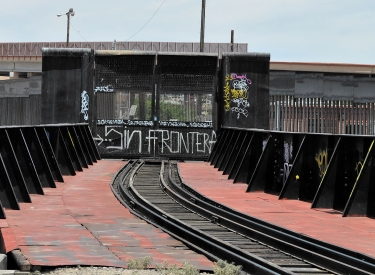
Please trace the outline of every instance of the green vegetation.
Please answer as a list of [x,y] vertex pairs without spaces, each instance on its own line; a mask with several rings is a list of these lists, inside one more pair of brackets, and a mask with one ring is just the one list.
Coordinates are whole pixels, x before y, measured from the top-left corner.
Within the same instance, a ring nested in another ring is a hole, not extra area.
[[230,264],[225,261],[219,260],[219,261],[215,263],[214,272],[214,274],[219,275],[239,275],[242,269],[242,266],[239,265],[237,266],[233,263]]
[[130,269],[140,270],[144,269],[148,269],[151,265],[153,261],[152,257],[147,256],[140,259],[131,259],[127,261],[128,267]]
[[170,266],[169,265],[166,261],[162,264],[164,265],[156,265],[156,269],[160,274],[167,275],[199,275],[199,270],[190,264],[186,262],[184,262],[181,268],[178,268],[177,264],[174,264]]
[[[188,262],[184,262],[181,268],[178,267],[177,264],[169,265],[168,261],[164,261],[164,263],[160,265],[156,264],[155,268],[158,273],[165,275],[200,275],[199,270]],[[230,264],[225,261],[220,260],[214,263],[214,271],[213,269],[215,275],[237,275],[241,274],[242,266],[239,265],[237,266],[233,263]],[[127,261],[128,265],[128,269],[141,270],[150,268],[153,261],[152,257],[143,257],[145,258],[129,260]]]

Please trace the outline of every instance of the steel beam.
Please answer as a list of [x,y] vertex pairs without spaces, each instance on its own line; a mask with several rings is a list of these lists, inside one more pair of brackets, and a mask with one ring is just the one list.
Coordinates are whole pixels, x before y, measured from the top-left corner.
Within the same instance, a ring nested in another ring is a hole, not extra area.
[[22,172],[10,139],[8,132],[4,129],[0,129],[0,153],[2,154],[4,162],[14,190],[18,201],[21,202],[31,202],[31,200],[27,186]]

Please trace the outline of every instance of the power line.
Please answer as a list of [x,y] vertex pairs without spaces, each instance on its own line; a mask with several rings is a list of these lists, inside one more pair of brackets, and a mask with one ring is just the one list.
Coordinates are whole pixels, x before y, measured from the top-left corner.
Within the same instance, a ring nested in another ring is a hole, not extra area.
[[71,25],[76,32],[81,36],[81,38],[87,42],[88,42],[80,33],[80,32],[76,30],[74,26],[71,24]]
[[124,41],[129,41],[129,39],[130,39],[136,35],[149,23],[159,10],[162,6],[166,0],[164,0],[155,12],[147,22],[133,35]]

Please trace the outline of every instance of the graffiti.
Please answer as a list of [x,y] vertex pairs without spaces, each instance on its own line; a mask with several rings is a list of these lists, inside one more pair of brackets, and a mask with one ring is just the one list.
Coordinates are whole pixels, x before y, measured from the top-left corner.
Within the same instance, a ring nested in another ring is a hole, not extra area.
[[[245,109],[250,107],[250,103],[248,101],[248,91],[249,87],[252,83],[250,79],[247,78],[245,74],[239,75],[233,73],[229,75],[226,75],[224,89],[224,108],[225,112],[231,111],[237,113],[237,119],[239,119],[241,115],[248,116],[248,110]],[[231,103],[238,105],[231,108]]]
[[232,73],[231,76],[232,79],[241,79],[241,81],[245,81],[246,82],[250,85],[252,84],[251,80],[246,77],[246,75],[238,75],[234,73]]
[[98,92],[114,92],[114,90],[112,86],[110,85],[108,86],[99,86],[95,87],[94,91],[95,93]]
[[315,159],[317,163],[319,171],[319,177],[323,177],[327,169],[328,165],[328,150],[326,149],[322,151],[320,151],[317,155],[316,153]]
[[98,120],[97,121],[97,125],[116,125],[135,126],[152,126],[154,125],[153,121],[145,121],[131,120],[113,119],[100,119]]
[[163,127],[188,127],[188,124],[186,122],[172,121],[159,121],[159,125]]
[[111,151],[118,150],[128,150],[132,153],[145,154],[151,154],[152,146],[158,143],[160,148],[159,149],[160,154],[210,154],[216,141],[216,134],[213,130],[204,132],[200,131],[182,131],[166,129],[146,129],[142,130],[138,129],[131,129],[118,125],[112,126],[108,125],[104,127],[104,136],[98,135],[94,139],[98,145]]
[[294,165],[289,163],[292,162],[293,158],[293,142],[288,143],[287,141],[284,141],[284,159],[283,178],[283,183],[285,183],[290,173],[293,166]]
[[287,163],[291,162],[290,161],[293,157],[293,142],[287,143],[289,142],[284,141],[284,161]]
[[233,79],[229,76],[227,75],[226,77],[224,89],[224,108],[226,112],[230,110],[230,104],[231,100],[230,91],[230,83]]
[[[141,126],[150,127],[154,126],[154,122],[152,121],[134,120],[112,119],[98,119],[97,121],[97,125],[114,125],[135,126]],[[168,121],[159,121],[159,125],[162,127],[173,127],[194,128],[212,128],[213,126],[212,122],[190,122]]]
[[195,128],[212,128],[212,122],[190,122],[172,121],[159,121],[159,125],[162,127],[172,127]]
[[231,108],[232,112],[236,112],[237,114],[237,119],[241,113],[242,114],[246,117],[248,116],[248,111],[246,109],[238,107],[233,107]]
[[236,99],[232,99],[232,102],[236,103],[238,107],[243,106],[245,108],[250,106],[249,102],[246,100],[242,98],[234,98]]
[[288,178],[290,173],[293,166],[293,165],[288,163],[284,163],[283,174],[283,181],[284,185],[285,183]]
[[86,91],[83,91],[81,94],[81,111],[80,113],[84,115],[84,120],[88,120],[89,101],[89,97]]
[[211,128],[213,127],[212,122],[189,122],[189,127],[200,128]]

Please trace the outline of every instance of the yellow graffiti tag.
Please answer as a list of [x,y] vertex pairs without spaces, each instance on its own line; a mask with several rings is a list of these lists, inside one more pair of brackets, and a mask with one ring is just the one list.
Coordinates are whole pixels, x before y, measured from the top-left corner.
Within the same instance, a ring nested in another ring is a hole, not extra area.
[[231,96],[230,89],[230,81],[234,79],[229,75],[227,75],[226,78],[226,80],[224,88],[224,109],[227,113],[230,109]]
[[319,176],[322,177],[323,177],[327,169],[328,165],[328,150],[326,149],[318,153],[315,157],[315,159],[318,165],[319,171]]
[[225,81],[228,82],[232,81],[234,78],[233,79],[230,75],[226,75]]
[[245,90],[239,90],[233,89],[231,90],[232,94],[232,97],[235,98],[240,98],[247,99],[247,91]]

